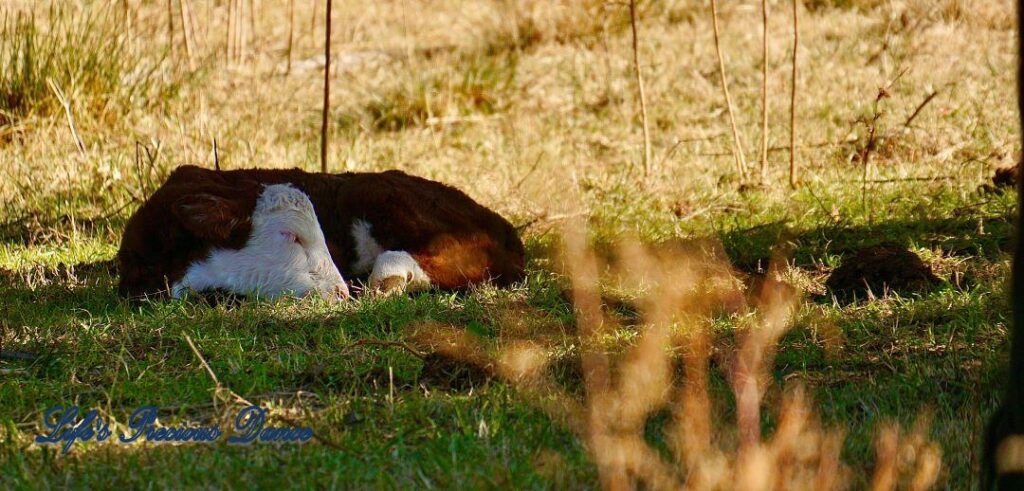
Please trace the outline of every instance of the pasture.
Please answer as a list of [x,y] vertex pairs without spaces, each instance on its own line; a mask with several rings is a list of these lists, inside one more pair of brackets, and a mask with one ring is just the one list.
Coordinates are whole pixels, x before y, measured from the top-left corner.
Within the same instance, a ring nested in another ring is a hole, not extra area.
[[[733,466],[740,443],[731,355],[778,300],[749,300],[778,273],[795,301],[767,366],[759,425],[767,443],[784,424],[787,395],[802,386],[815,448],[838,444],[837,484],[868,489],[890,463],[900,489],[934,482],[936,488],[969,489],[975,485],[984,424],[995,405],[1008,349],[1007,285],[1015,195],[992,183],[992,174],[1020,159],[1014,93],[1015,35],[1012,4],[980,0],[805,0],[800,3],[795,118],[796,187],[789,186],[792,3],[769,0],[766,163],[762,166],[762,2],[717,2],[721,49],[732,109],[723,96],[710,2],[701,0],[639,1],[636,44],[646,104],[639,107],[629,3],[582,0],[334,1],[327,158],[329,172],[400,170],[455,186],[517,225],[527,249],[527,280],[510,288],[362,297],[336,305],[316,300],[127,302],[117,295],[114,258],[126,220],[177,165],[320,168],[325,2],[212,1],[160,2],[40,2],[4,0],[0,4],[0,464],[0,489],[101,487],[588,488],[610,484],[601,440],[592,438],[595,402],[586,398],[594,352],[609,364],[622,398],[631,384],[657,396],[639,414],[636,445],[614,448],[664,463],[682,478],[694,470]],[[77,444],[67,453],[34,443],[46,409],[58,403],[93,409],[121,430],[136,406],[157,405],[161,424],[228,424],[248,402],[266,407],[274,423],[310,427],[317,437],[307,444]],[[876,291],[851,303],[835,297],[824,286],[831,273],[864,246],[897,244],[917,254],[941,281],[917,292]],[[678,265],[731,282],[734,297],[675,297],[641,273],[661,274],[666,284]],[[684,334],[696,324],[707,334],[703,357],[707,416],[676,387],[693,387],[694,356]],[[708,424],[714,452],[683,458],[675,435],[693,431]],[[683,253],[640,253],[621,241],[679,247]],[[648,333],[665,310],[665,344],[650,348]],[[651,143],[645,176],[644,124]],[[739,173],[736,152],[742,152],[748,172]]]

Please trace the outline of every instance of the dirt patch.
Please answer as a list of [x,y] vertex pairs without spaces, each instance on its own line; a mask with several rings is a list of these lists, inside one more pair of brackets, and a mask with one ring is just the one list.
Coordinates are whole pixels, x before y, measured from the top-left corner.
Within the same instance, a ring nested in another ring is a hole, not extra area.
[[892,292],[902,295],[923,292],[942,282],[923,261],[914,253],[902,246],[894,244],[883,244],[863,248],[845,259],[841,265],[833,271],[826,283],[828,293],[843,301],[851,301],[857,299],[866,299]]

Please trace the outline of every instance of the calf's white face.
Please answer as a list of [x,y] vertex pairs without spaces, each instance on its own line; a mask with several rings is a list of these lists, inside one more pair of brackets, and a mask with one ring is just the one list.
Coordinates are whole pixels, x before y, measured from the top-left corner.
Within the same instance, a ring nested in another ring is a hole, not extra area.
[[266,185],[258,200],[251,219],[252,232],[245,246],[240,250],[214,249],[206,259],[192,264],[183,278],[172,286],[172,295],[179,298],[189,290],[223,289],[236,293],[272,298],[288,294],[300,296],[315,293],[331,300],[347,299],[349,293],[344,280],[332,260],[311,202],[303,192],[287,184]]

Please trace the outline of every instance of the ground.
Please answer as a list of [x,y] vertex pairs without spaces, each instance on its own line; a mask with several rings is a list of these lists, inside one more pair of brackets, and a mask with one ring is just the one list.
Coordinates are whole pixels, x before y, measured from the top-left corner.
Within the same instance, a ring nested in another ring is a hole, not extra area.
[[[44,8],[31,1],[6,4],[0,55],[0,363],[0,476],[4,488],[133,486],[557,487],[594,488],[600,471],[582,438],[514,383],[477,364],[424,354],[415,333],[436,326],[467,333],[492,352],[524,339],[542,343],[552,359],[546,374],[570,396],[582,399],[580,321],[558,253],[563,226],[584,221],[594,248],[605,252],[624,235],[650,243],[711,242],[742,280],[760,276],[774,256],[790,266],[785,278],[804,293],[775,357],[762,420],[770,436],[784,387],[803,383],[823,426],[845,431],[842,454],[852,488],[866,487],[876,466],[875,435],[889,422],[909,429],[922,420],[943,454],[939,487],[970,489],[978,471],[982,428],[997,399],[1008,348],[1006,287],[1014,208],[1014,193],[989,185],[993,172],[1019,159],[1013,86],[1015,37],[1011,7],[978,0],[915,1],[815,0],[801,3],[796,124],[798,188],[788,186],[792,22],[789,2],[769,2],[769,154],[763,173],[760,167],[761,2],[720,2],[721,42],[748,176],[738,174],[707,1],[639,2],[638,37],[652,145],[651,174],[643,177],[643,147],[627,4],[611,2],[451,1],[335,2],[328,160],[331,172],[400,169],[457,186],[520,226],[528,254],[528,280],[511,288],[359,299],[339,306],[303,301],[221,303],[161,301],[132,305],[117,297],[112,262],[126,218],[177,164],[199,164],[222,167],[319,167],[323,12],[299,1],[288,70],[288,2],[254,2],[258,14],[239,23],[248,42],[236,60],[224,60],[228,3],[196,1],[191,70],[176,3],[174,44],[168,44],[166,9],[133,1]],[[145,403],[161,407],[161,422],[228,421],[243,405],[237,397],[269,407],[276,421],[310,425],[319,438],[306,445],[78,445],[67,455],[31,443],[46,407],[74,403],[124,424],[132,409]],[[894,243],[917,254],[942,282],[930,290],[839,302],[823,288],[828,274],[862,247]],[[735,405],[724,366],[712,357],[710,387],[717,443],[735,446]],[[637,295],[608,288],[601,297],[619,321],[606,346],[616,354],[638,342]],[[644,439],[666,454],[667,407],[644,420]],[[719,312],[714,320],[716,350],[727,349],[744,316]]]

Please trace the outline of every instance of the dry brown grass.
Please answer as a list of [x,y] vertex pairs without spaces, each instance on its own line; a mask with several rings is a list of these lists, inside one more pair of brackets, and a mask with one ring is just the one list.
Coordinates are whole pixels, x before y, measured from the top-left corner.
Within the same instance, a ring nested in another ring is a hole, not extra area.
[[[627,8],[600,2],[447,2],[424,9],[418,2],[335,7],[337,70],[332,86],[334,146],[329,157],[334,170],[401,168],[468,188],[475,197],[513,215],[563,211],[574,178],[614,179],[633,163],[642,144],[630,121],[639,113],[633,94]],[[844,140],[866,138],[856,119],[867,110],[877,90],[902,69],[908,72],[893,89],[882,124],[893,130],[885,146],[894,150],[874,155],[883,177],[946,175],[977,181],[989,168],[1010,161],[1011,111],[998,87],[1010,81],[1012,58],[1000,8],[985,2],[952,2],[941,12],[927,10],[924,2],[905,2],[868,9],[826,9],[806,13],[801,63],[800,139],[807,147],[807,180],[824,190],[857,174],[842,162],[848,155]],[[111,189],[118,205],[136,188],[134,142],[159,142],[162,150],[157,166],[163,171],[184,161],[212,165],[210,145],[217,136],[225,167],[313,165],[317,152],[316,110],[320,102],[316,58],[322,36],[322,17],[310,33],[308,5],[297,4],[298,33],[293,41],[293,74],[282,77],[287,61],[288,23],[268,20],[288,17],[287,4],[266,3],[245,64],[223,68],[218,57],[226,10],[194,4],[204,77],[177,100],[152,111],[130,113],[114,120],[95,113],[76,115],[83,140],[94,149],[87,160],[67,155],[75,144],[65,125],[55,120],[25,121],[32,131],[8,127],[20,140],[0,153],[5,171],[0,196],[14,208],[25,210],[41,198],[74,189]],[[727,128],[715,82],[709,15],[698,2],[639,5],[644,24],[641,53],[650,112],[655,192],[669,199],[702,194],[734,176],[728,165],[727,141],[717,137]],[[749,35],[760,20],[755,4],[724,5],[721,26],[740,127],[751,129],[758,125],[758,39]],[[768,91],[781,95],[788,84],[789,21],[780,16],[773,23]],[[139,45],[165,49],[164,11],[136,5],[136,30]],[[932,89],[948,87],[906,130],[898,127]],[[512,72],[467,81],[467,63],[495,72]],[[787,112],[772,109],[771,128],[787,124]],[[359,130],[376,125],[413,131],[374,133]],[[767,182],[781,182],[785,169],[772,167]],[[756,148],[757,131],[748,131],[744,148]],[[960,165],[968,159],[983,159],[983,165]],[[517,54],[493,56],[504,48]]]

